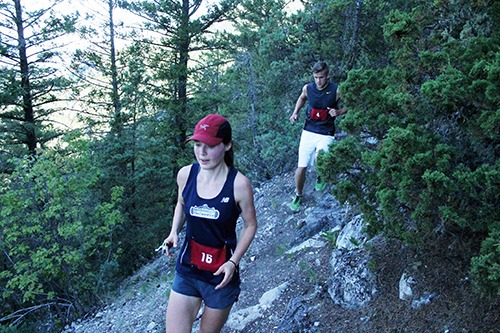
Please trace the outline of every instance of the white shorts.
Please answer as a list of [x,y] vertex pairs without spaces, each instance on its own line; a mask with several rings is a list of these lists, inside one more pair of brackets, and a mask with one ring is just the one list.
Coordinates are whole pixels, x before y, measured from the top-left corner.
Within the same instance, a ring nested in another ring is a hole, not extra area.
[[328,151],[328,146],[334,142],[334,136],[327,135],[323,135],[303,130],[301,136],[299,145],[298,162],[298,167],[306,167],[314,165],[317,153],[321,150]]

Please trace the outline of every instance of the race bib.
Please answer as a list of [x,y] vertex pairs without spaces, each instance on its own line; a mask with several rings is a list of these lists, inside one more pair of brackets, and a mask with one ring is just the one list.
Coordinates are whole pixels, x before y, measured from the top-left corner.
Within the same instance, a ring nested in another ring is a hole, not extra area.
[[202,245],[192,239],[188,242],[191,250],[191,264],[195,266],[201,270],[213,272],[217,271],[220,266],[226,262],[227,251],[225,246],[222,248],[215,248],[208,246]]
[[310,118],[311,120],[315,120],[326,121],[328,118],[328,110],[326,109],[317,109],[313,108],[311,109]]

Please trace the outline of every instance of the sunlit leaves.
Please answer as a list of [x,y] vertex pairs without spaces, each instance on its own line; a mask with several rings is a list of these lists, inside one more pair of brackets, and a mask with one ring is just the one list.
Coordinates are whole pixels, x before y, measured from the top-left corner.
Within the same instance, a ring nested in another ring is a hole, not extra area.
[[118,245],[111,242],[118,226],[122,223],[123,216],[118,210],[123,190],[116,188],[110,202],[99,202],[96,198],[93,186],[97,184],[101,176],[100,170],[96,168],[88,151],[79,151],[74,148],[81,146],[83,140],[74,140],[63,150],[42,152],[36,159],[32,158],[13,160],[13,164],[17,166],[14,173],[1,175],[7,181],[0,189],[1,220],[2,270],[0,277],[5,286],[3,290],[5,305],[13,297],[22,299],[27,305],[41,303],[58,296],[71,300],[78,309],[82,298],[93,297],[98,292],[95,272],[106,262],[115,260]]

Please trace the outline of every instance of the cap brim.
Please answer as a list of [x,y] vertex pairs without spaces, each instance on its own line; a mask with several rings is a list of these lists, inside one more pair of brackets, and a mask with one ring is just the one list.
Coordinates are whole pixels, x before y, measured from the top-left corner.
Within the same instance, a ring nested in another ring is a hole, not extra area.
[[214,146],[217,145],[222,142],[222,140],[224,139],[215,137],[202,135],[198,134],[195,134],[187,139],[186,142],[191,141],[199,141],[206,144],[210,146]]

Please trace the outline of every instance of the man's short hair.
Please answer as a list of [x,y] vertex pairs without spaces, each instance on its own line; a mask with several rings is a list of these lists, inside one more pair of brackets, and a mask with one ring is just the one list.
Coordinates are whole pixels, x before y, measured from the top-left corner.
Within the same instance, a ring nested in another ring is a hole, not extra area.
[[318,61],[317,64],[316,62],[312,68],[312,72],[314,73],[318,73],[321,72],[326,71],[327,75],[329,70],[329,69],[327,64],[323,61]]

